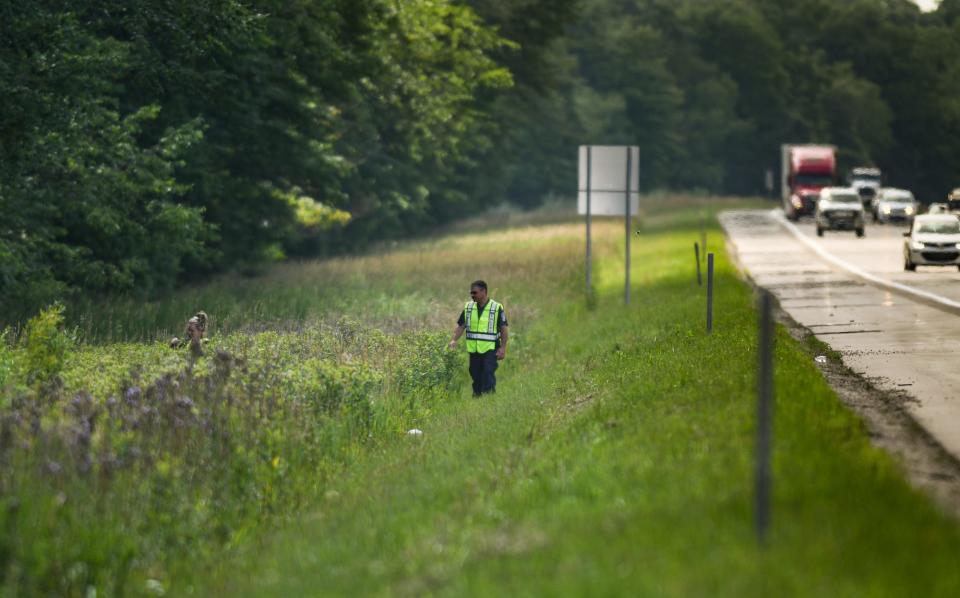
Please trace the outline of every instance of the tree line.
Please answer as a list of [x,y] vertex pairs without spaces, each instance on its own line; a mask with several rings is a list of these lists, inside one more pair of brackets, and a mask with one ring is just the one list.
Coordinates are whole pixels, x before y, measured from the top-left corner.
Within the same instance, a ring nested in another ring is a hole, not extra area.
[[552,196],[570,196],[575,185],[575,147],[582,143],[639,143],[644,188],[701,189],[717,193],[762,194],[764,170],[775,168],[781,142],[831,142],[840,148],[841,165],[877,164],[894,183],[931,202],[955,184],[960,158],[960,97],[952,86],[960,77],[960,0],[944,0],[937,12],[924,14],[906,0],[334,0],[47,0],[2,3],[0,13],[0,319],[13,323],[53,300],[118,293],[155,297],[185,282],[226,270],[253,271],[272,260],[329,254],[428,229],[505,200],[529,208]]

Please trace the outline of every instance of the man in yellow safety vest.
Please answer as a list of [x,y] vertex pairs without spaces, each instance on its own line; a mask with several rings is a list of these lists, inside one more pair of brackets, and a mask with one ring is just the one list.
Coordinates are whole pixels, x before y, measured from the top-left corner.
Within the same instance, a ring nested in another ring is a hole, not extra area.
[[459,338],[466,330],[470,374],[473,381],[473,394],[476,398],[482,394],[495,392],[496,383],[495,372],[498,366],[498,360],[504,360],[508,341],[508,325],[502,305],[488,297],[487,284],[480,279],[471,284],[470,299],[465,305],[448,346],[450,349],[454,349]]

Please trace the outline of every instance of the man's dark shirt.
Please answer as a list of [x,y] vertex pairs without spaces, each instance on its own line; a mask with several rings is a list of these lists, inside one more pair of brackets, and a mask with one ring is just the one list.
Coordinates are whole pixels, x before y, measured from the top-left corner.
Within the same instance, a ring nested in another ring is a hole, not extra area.
[[[507,320],[505,316],[505,310],[501,307],[497,319],[497,332],[499,333],[500,328],[504,326],[508,326]],[[478,317],[481,322],[485,322],[489,315],[487,311],[492,303],[492,301],[488,299],[482,310],[479,310]],[[465,320],[464,310],[461,310],[457,325],[467,327]],[[495,348],[500,348],[500,341],[499,336],[495,344]]]

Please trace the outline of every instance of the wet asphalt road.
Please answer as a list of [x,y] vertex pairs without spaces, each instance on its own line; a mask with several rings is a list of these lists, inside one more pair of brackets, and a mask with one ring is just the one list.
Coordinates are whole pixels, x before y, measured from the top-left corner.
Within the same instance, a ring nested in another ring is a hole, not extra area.
[[773,292],[788,315],[843,355],[844,363],[880,388],[905,393],[909,399],[904,405],[910,415],[956,458],[960,459],[960,271],[955,267],[919,267],[915,273],[903,270],[903,226],[868,224],[865,238],[859,239],[851,232],[829,232],[817,239],[812,221],[802,221],[791,227],[777,211],[729,211],[719,216],[730,244],[745,272],[759,285]]

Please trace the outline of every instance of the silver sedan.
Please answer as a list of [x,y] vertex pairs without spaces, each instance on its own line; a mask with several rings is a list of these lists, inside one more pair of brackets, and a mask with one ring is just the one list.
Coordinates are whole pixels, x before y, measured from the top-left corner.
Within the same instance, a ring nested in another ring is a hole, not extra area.
[[874,206],[873,217],[874,221],[879,223],[902,222],[909,224],[916,213],[916,202],[912,192],[903,189],[885,188],[880,190]]
[[960,220],[955,215],[947,214],[926,214],[915,217],[910,231],[904,233],[904,269],[908,271],[914,271],[918,265],[953,266],[960,268]]

